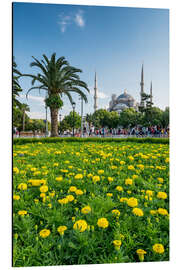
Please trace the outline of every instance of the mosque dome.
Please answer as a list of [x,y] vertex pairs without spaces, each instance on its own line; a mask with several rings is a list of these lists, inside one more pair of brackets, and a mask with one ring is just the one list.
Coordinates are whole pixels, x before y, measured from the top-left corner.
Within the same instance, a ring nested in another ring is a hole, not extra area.
[[120,112],[125,109],[128,108],[133,108],[137,110],[137,105],[138,105],[134,98],[129,94],[128,94],[126,90],[124,90],[124,93],[123,93],[116,98],[116,95],[112,95],[112,100],[110,101],[109,108],[110,111],[116,111]]

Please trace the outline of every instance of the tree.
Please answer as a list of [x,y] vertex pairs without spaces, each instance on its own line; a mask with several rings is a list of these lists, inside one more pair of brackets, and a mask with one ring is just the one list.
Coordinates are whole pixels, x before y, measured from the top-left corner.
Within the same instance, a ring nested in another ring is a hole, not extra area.
[[17,97],[19,96],[19,92],[23,91],[22,90],[21,86],[19,84],[18,80],[19,76],[21,76],[22,75],[18,69],[17,70],[17,65],[15,61],[15,59],[13,56],[13,77],[12,86],[13,102],[13,108],[14,108],[21,105],[22,104],[18,101]]
[[152,126],[156,125],[158,126],[162,126],[162,118],[163,112],[160,108],[156,107],[153,107],[147,110],[145,110],[145,112],[143,116],[143,124],[146,126]]
[[134,108],[128,108],[124,110],[120,113],[119,124],[120,125],[124,127],[124,128],[137,126],[137,125],[141,123],[141,116],[142,114],[138,112],[136,112]]
[[93,115],[91,114],[87,114],[85,118],[85,119],[88,124],[89,128],[90,128],[93,122]]
[[169,126],[169,107],[166,107],[162,114],[162,125],[165,129],[166,128]]
[[74,118],[73,116],[73,112],[71,111],[69,115],[65,116],[65,118],[63,119],[67,124],[68,129],[72,130],[74,124],[74,128],[78,129],[79,128],[81,127],[81,117],[78,113],[74,112]]
[[98,110],[97,110],[94,112],[92,118],[93,116],[93,124],[96,128],[100,128],[103,127],[108,126],[109,122],[109,114],[111,113],[104,109],[100,109]]
[[[26,126],[26,130],[33,131],[38,131],[45,132],[45,120],[41,119],[30,119],[27,124]],[[48,131],[50,128],[50,123],[48,120]]]
[[29,113],[30,109],[28,105],[23,103],[24,104],[21,104],[20,108],[21,108],[23,120],[23,126],[22,124],[23,130],[24,132],[25,128],[25,117],[27,110]]
[[[84,100],[87,104],[87,97],[81,89],[82,88],[89,92],[87,85],[84,81],[80,80],[78,73],[82,73],[82,70],[71,66],[69,64],[66,60],[65,57],[61,57],[56,60],[56,53],[53,53],[49,61],[45,54],[43,54],[43,58],[41,62],[33,56],[34,61],[29,65],[32,67],[36,67],[40,69],[40,73],[36,75],[28,74],[24,74],[21,76],[28,76],[32,78],[32,87],[28,90],[27,95],[28,97],[29,92],[34,89],[44,90],[47,91],[48,95],[45,101],[47,106],[50,108],[51,120],[51,137],[58,136],[58,111],[63,105],[63,100],[62,102],[63,95],[67,96],[72,105],[73,101],[71,94],[76,93],[80,95]],[[36,82],[41,83],[37,86],[33,86]]]
[[119,124],[119,116],[118,112],[113,111],[111,112],[110,112],[108,116],[109,116],[108,121],[108,127],[111,128],[117,128]]

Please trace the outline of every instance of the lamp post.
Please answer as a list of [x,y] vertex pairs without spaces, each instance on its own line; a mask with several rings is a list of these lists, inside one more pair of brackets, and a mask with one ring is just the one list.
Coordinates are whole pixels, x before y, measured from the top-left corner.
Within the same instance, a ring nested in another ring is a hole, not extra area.
[[[45,102],[46,117],[46,122],[45,133],[45,137],[49,136],[48,135],[48,127],[47,114],[47,106]],[[46,99],[48,95],[46,93]]]
[[[59,114],[59,125],[61,125],[61,114]],[[59,130],[59,132],[60,132],[60,131]],[[59,134],[60,136],[60,133]]]
[[76,105],[74,101],[72,104],[73,110],[73,138],[74,136],[74,117],[75,105]]

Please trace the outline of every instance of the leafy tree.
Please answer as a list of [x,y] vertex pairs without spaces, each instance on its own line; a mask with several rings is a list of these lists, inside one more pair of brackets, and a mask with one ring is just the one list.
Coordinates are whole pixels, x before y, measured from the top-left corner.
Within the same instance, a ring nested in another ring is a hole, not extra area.
[[169,126],[169,107],[166,107],[162,114],[162,126],[165,128]]
[[[41,119],[31,119],[28,122],[27,126],[26,124],[26,130],[31,131],[38,131],[45,132],[45,120]],[[48,120],[48,130],[50,130],[50,123]]]
[[[56,53],[53,53],[49,61],[45,54],[43,54],[43,59],[40,61],[33,56],[34,61],[29,65],[32,67],[36,67],[40,69],[40,73],[36,75],[28,74],[23,74],[23,76],[28,76],[32,78],[32,87],[28,90],[27,95],[31,90],[36,89],[43,90],[47,91],[48,95],[45,101],[47,106],[50,108],[51,120],[51,137],[58,136],[58,111],[63,105],[62,99],[63,95],[67,96],[72,105],[73,101],[71,94],[76,93],[80,95],[87,103],[87,97],[81,89],[82,88],[89,92],[89,90],[86,83],[80,80],[78,73],[82,73],[82,70],[71,66],[69,64],[66,60],[65,57],[61,57],[56,60]],[[40,84],[37,86],[33,86],[37,82]]]
[[145,111],[144,115],[143,116],[143,123],[145,126],[149,126],[153,125],[152,126],[156,125],[158,126],[162,126],[162,118],[163,112],[160,108],[156,107],[153,107]]
[[63,119],[66,124],[66,125],[70,131],[71,130],[72,130],[74,124],[74,128],[76,128],[77,129],[81,127],[81,117],[78,113],[74,112],[74,119],[73,116],[73,112],[71,111],[69,115],[65,116],[64,119]]
[[108,123],[108,127],[111,128],[117,128],[119,124],[119,114],[117,112],[113,111],[109,113]]
[[141,123],[141,118],[142,114],[138,112],[136,112],[134,108],[128,108],[124,110],[120,113],[119,121],[119,125],[124,127],[124,128],[137,126],[137,125]]
[[97,110],[94,112],[92,118],[93,116],[93,124],[96,128],[100,128],[103,127],[108,126],[109,122],[109,117],[110,113],[106,110],[104,109],[100,109],[98,110]]

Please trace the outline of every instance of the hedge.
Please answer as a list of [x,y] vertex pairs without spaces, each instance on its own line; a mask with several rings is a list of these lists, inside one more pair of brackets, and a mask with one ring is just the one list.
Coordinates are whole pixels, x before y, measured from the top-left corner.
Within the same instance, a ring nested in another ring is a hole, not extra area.
[[36,143],[40,142],[45,143],[50,143],[69,142],[98,142],[102,143],[107,142],[118,142],[118,143],[126,141],[128,142],[145,143],[154,143],[165,144],[169,144],[169,138],[153,138],[149,137],[143,138],[131,138],[133,137],[125,138],[94,138],[90,137],[86,138],[68,137],[63,138],[61,137],[50,137],[46,138],[14,138],[13,140],[13,144],[16,145],[24,144],[29,143]]

